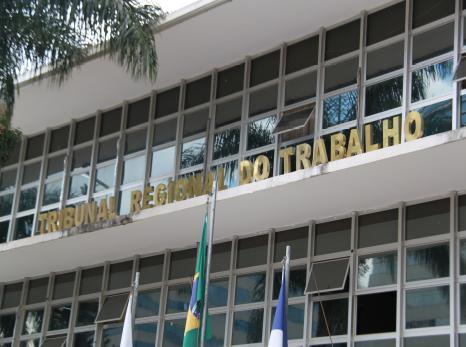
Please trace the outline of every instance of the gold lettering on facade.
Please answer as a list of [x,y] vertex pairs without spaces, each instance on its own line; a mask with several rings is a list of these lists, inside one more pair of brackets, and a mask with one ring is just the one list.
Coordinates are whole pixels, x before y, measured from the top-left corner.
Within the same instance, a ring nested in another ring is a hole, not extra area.
[[284,174],[292,172],[291,171],[291,156],[295,155],[295,148],[293,147],[286,147],[288,148],[281,149],[280,152],[280,158],[284,159],[283,160],[283,172]]
[[153,201],[153,197],[154,187],[150,186],[146,186],[144,189],[143,194],[142,205],[142,209],[147,209],[152,207],[154,206],[150,203]]
[[296,146],[296,170],[307,169],[311,167],[311,159],[312,149],[311,145],[307,143],[303,143]]
[[380,144],[378,143],[373,143],[373,124],[366,124],[365,127],[365,150],[366,152],[370,152],[376,150],[377,150],[380,148]]
[[167,187],[165,184],[161,183],[156,186],[154,198],[155,204],[158,206],[166,204],[167,200]]
[[92,203],[86,203],[84,206],[85,211],[84,216],[85,214],[84,223],[87,224],[91,224],[96,222],[97,210],[97,206],[95,202],[90,202]]
[[57,225],[58,217],[58,212],[56,211],[50,211],[52,212],[48,212],[47,225],[49,233],[50,232],[56,232],[58,229]]
[[405,136],[406,141],[410,141],[418,139],[423,137],[424,133],[424,120],[420,113],[416,111],[410,111],[406,117],[404,128]]
[[254,163],[254,169],[253,174],[254,178],[256,181],[260,181],[268,178],[270,174],[270,162],[268,158],[267,157],[263,155],[259,155],[256,159]]
[[253,174],[253,167],[252,163],[248,160],[244,160],[240,162],[239,179],[239,184],[241,185],[248,184],[252,182]]
[[314,151],[312,165],[315,166],[322,164],[324,164],[328,162],[328,158],[324,141],[323,139],[317,139],[317,140],[314,145]]
[[341,159],[345,157],[346,155],[346,138],[345,134],[341,133],[336,133],[338,134],[331,135],[330,142],[331,147],[330,160],[332,161]]
[[39,215],[39,230],[40,234],[44,234],[46,231],[46,226],[48,215],[48,213],[43,213]]
[[363,152],[359,135],[359,132],[355,129],[351,129],[349,138],[347,151],[346,156],[346,157],[350,157],[356,155],[362,154]]
[[71,207],[66,207],[65,209],[61,211],[61,212],[63,216],[63,228],[65,229],[69,229],[73,227],[74,226],[75,218],[75,208]]
[[100,201],[98,214],[97,215],[97,221],[104,221],[109,219],[108,209],[107,205],[107,201],[105,198]]
[[[401,117],[397,116],[390,119],[392,120],[387,119],[383,120],[383,147],[385,148],[394,145],[398,145],[400,142],[400,118]],[[390,120],[391,122],[391,127],[390,124]]]
[[137,190],[131,192],[131,197],[130,202],[131,200],[130,207],[130,212],[133,213],[139,213],[141,209],[142,193],[141,191]]
[[176,181],[175,186],[175,200],[177,201],[181,201],[186,199],[186,192],[187,180],[184,178],[180,178]]

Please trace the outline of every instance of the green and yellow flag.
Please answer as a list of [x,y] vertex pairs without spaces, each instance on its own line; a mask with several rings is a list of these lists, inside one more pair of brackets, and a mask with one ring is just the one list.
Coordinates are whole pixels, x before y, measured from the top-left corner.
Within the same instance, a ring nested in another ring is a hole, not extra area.
[[199,245],[196,264],[195,273],[193,281],[191,298],[187,315],[183,343],[183,347],[196,347],[199,345],[201,332],[201,327],[203,307],[205,303],[204,299],[206,279],[206,243],[208,224],[208,218],[206,213],[202,234],[201,241]]

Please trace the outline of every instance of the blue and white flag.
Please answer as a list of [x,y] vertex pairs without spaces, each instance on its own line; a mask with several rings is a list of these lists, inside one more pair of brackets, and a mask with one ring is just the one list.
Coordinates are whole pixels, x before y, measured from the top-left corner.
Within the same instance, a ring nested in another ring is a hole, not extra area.
[[268,347],[288,347],[287,324],[287,297],[286,293],[287,289],[286,276],[286,266],[284,265],[282,273],[282,281],[279,295],[278,304],[276,310],[269,341]]

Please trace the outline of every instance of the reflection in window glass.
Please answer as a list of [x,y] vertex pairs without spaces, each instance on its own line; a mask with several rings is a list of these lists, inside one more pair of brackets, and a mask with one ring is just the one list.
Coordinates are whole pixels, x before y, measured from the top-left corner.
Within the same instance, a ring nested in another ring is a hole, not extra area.
[[441,287],[427,288],[406,291],[406,329],[429,327],[433,327],[447,325],[449,324],[449,286],[445,286]]
[[351,220],[349,219],[339,220],[316,225],[315,236],[314,254],[318,255],[336,252],[349,250],[350,246],[351,230]]
[[181,160],[181,169],[201,164],[204,162],[205,148],[205,138],[201,138],[183,143],[182,147]]
[[356,119],[357,108],[358,100],[358,94],[356,90],[345,92],[345,93],[330,97],[324,100],[323,121],[323,128],[327,128],[350,121]]
[[93,325],[95,321],[97,314],[99,306],[99,304],[98,300],[94,300],[96,301],[90,301],[80,302],[79,305],[77,317],[76,322],[76,326],[82,326]]
[[144,324],[139,324],[135,325],[134,332],[134,347],[144,347],[155,346],[156,333],[157,329],[157,323],[148,323]]
[[25,217],[17,218],[16,220],[16,224],[14,238],[16,240],[31,236],[32,234],[34,215],[30,215]]
[[265,288],[266,284],[265,280],[266,278],[265,273],[258,273],[256,274],[244,275],[236,277],[235,303],[236,305],[257,302],[264,301]]
[[460,248],[459,252],[460,258],[460,275],[465,275],[466,273],[466,239],[462,239],[464,240],[460,240]]
[[172,175],[174,171],[175,159],[176,153],[175,146],[164,148],[165,149],[155,150],[152,155],[151,177],[162,177]]
[[69,324],[71,309],[71,304],[66,305],[54,307],[52,308],[51,313],[49,324],[49,330],[56,330],[67,329]]
[[6,171],[0,172],[0,191],[11,189],[15,187],[16,175],[16,169],[11,169]]
[[183,341],[185,326],[185,319],[178,319],[174,320],[166,320],[164,326],[164,333],[162,347],[178,347],[183,345]]
[[396,253],[387,253],[387,254],[363,257],[359,258],[358,271],[358,288],[367,288],[395,284],[397,280],[397,257]]
[[[306,269],[291,269],[289,275],[289,282],[288,295],[290,298],[304,296],[304,294],[306,283]],[[273,287],[273,298],[274,300],[278,299],[281,285],[282,276],[282,272],[283,271],[279,270],[274,272]]]
[[130,213],[131,192],[135,190],[140,190],[143,188],[141,187],[136,187],[120,191],[119,200],[119,213],[120,215],[124,215]]
[[185,312],[188,311],[191,294],[191,285],[181,285],[183,286],[172,287],[168,289],[166,308],[166,314],[175,313]]
[[278,89],[278,85],[274,85],[252,92],[251,93],[249,99],[249,115],[250,117],[254,116],[274,110],[277,108]]
[[449,246],[445,244],[435,246],[411,248],[407,250],[406,269],[406,280],[409,281],[425,280],[429,279],[445,277],[449,276]]
[[452,129],[452,100],[447,100],[442,102],[420,108],[414,111],[419,112],[424,120],[424,137],[427,136],[448,131]]
[[367,53],[367,57],[366,78],[369,79],[394,71],[402,68],[404,63],[404,40],[396,43],[377,49],[371,51]]
[[40,339],[32,339],[30,340],[26,340],[20,341],[20,347],[39,347],[40,343]]
[[3,221],[5,222],[0,222],[0,244],[3,243],[5,243],[7,241],[9,225],[11,223],[8,221]]
[[0,217],[2,217],[10,214],[11,213],[13,198],[14,194],[10,194],[6,195],[0,196]]
[[255,310],[235,312],[234,315],[233,320],[232,345],[238,345],[255,343],[259,343],[262,341],[263,319],[263,309],[253,309]]
[[[45,184],[43,200],[43,205],[47,205],[59,202],[60,200],[62,182],[60,179],[59,181],[55,181]],[[33,199],[29,200],[31,203],[27,209],[33,208],[32,204],[32,200]]]
[[257,148],[274,143],[274,136],[272,132],[274,128],[276,120],[275,116],[265,118],[248,124],[247,145],[247,149],[249,150]]
[[357,297],[357,334],[371,334],[391,332],[395,332],[396,330],[397,294],[395,290],[394,292],[389,292],[365,295],[361,295]]
[[449,52],[453,50],[454,25],[452,22],[429,31],[418,34],[413,37],[413,63],[415,64],[424,60]]
[[460,284],[460,324],[466,324],[466,284]]
[[154,289],[156,290],[142,291],[138,292],[137,300],[136,313],[136,317],[140,318],[141,317],[146,317],[158,315],[159,311],[160,301],[160,289]]
[[222,279],[220,280],[211,280],[209,287],[209,294],[208,299],[209,301],[208,306],[209,308],[227,306],[229,279]]
[[332,300],[320,302],[313,302],[312,337],[324,337],[328,336],[327,324],[332,336],[337,335],[345,335],[347,332],[348,306],[348,299],[339,299],[335,300]]
[[103,191],[109,189],[113,187],[115,182],[115,164],[112,164],[107,166],[96,169],[96,176],[95,181],[94,192],[98,192]]
[[206,347],[223,347],[224,345],[225,332],[226,314],[218,314],[216,315],[209,316],[210,318],[211,338],[206,341],[205,344]]
[[222,164],[212,167],[212,171],[214,171],[221,167],[224,169],[224,185],[228,187],[229,188],[235,187],[239,185],[239,174],[238,161],[234,160],[236,161],[233,161]]
[[81,174],[72,176],[70,179],[69,191],[68,195],[68,199],[75,198],[86,195],[88,191],[89,179],[89,174],[87,173],[83,173]]
[[107,328],[103,330],[102,337],[102,342],[101,342],[103,347],[112,347],[119,346],[120,344],[123,326],[118,326],[120,327]]
[[285,105],[290,105],[310,98],[315,97],[316,93],[317,81],[317,73],[318,72],[314,71],[307,74],[286,81],[285,86]]
[[366,99],[365,112],[366,116],[367,116],[383,112],[394,108],[401,107],[403,94],[403,77],[402,76],[392,79],[373,85],[366,87]]
[[0,316],[0,338],[6,338],[11,337],[13,336],[14,326],[15,326],[16,314],[6,314],[8,315],[4,315]]
[[[287,325],[287,336],[289,340],[298,339],[303,339],[304,317],[304,312],[305,304],[297,304],[295,305],[289,305],[287,313],[288,314]],[[275,317],[276,307],[272,307],[272,314],[271,325],[270,330],[272,327],[273,321],[273,317]]]
[[26,311],[24,318],[23,325],[23,334],[28,334],[40,333],[42,329],[43,315],[43,309],[38,309],[36,310],[30,310]]
[[413,72],[412,79],[412,102],[414,102],[422,100],[440,96],[451,93],[452,89],[453,60],[449,60],[444,62],[431,65]]
[[214,135],[213,152],[213,159],[217,159],[225,157],[232,155],[237,154],[239,150],[240,136],[240,128],[232,128],[234,129],[229,129]]
[[124,164],[122,176],[122,185],[132,182],[138,181],[144,179],[145,156],[139,156],[139,157],[128,159],[124,161]]
[[[35,207],[36,200],[37,194],[37,187],[21,190],[20,194],[20,198],[19,202],[18,211],[23,211],[31,209]],[[45,191],[44,196],[47,195]],[[59,199],[59,193],[58,195],[58,201]],[[47,192],[47,187],[45,189]]]

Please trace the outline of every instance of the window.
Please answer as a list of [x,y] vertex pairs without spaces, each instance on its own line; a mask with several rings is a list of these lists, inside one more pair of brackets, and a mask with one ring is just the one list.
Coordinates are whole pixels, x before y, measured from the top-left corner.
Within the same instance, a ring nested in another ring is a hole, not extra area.
[[217,92],[216,97],[220,98],[242,90],[244,81],[244,64],[240,64],[219,72],[217,78]]
[[337,252],[350,250],[351,226],[351,219],[344,219],[342,220],[334,221],[316,225],[315,232],[315,237],[314,254],[318,255]]
[[358,263],[358,270],[357,285],[359,289],[368,288],[396,284],[397,280],[397,256],[396,252],[392,252],[388,253],[360,257]]
[[20,302],[22,289],[22,283],[14,283],[16,284],[11,284],[5,285],[3,293],[2,305],[1,306],[2,309],[11,308],[18,306]]
[[156,124],[154,133],[153,144],[155,146],[174,141],[176,140],[177,124],[177,119],[173,119],[171,120]]
[[95,120],[95,116],[87,119],[77,122],[75,128],[75,134],[74,145],[76,145],[92,140],[94,135]]
[[267,260],[268,235],[263,235],[250,238],[242,239],[238,241],[238,251],[236,267],[241,268],[259,265],[266,264]]
[[415,64],[421,61],[452,51],[453,47],[454,27],[453,22],[440,27],[418,34],[413,37],[413,63]]
[[121,123],[122,110],[121,108],[117,108],[117,109],[103,113],[101,117],[100,132],[100,137],[120,131]]
[[273,129],[276,121],[276,117],[272,116],[255,121],[248,124],[247,143],[247,150],[253,149],[268,145],[274,143]]
[[429,347],[448,346],[450,343],[450,336],[448,335],[441,335],[439,336],[434,336],[416,337],[412,337],[404,338],[404,342],[403,346],[408,347]]
[[328,98],[324,100],[323,121],[323,128],[328,128],[357,119],[356,118],[358,103],[358,93],[355,89],[351,91],[347,92]]
[[318,262],[312,264],[311,271],[307,282],[306,293],[317,294],[321,294],[321,293],[344,289],[349,269],[349,262],[348,258],[343,258],[334,260]]
[[163,341],[162,347],[177,347],[182,346],[185,327],[185,319],[175,319],[173,320],[165,320],[164,330]]
[[216,105],[215,122],[215,126],[216,128],[230,124],[241,120],[242,110],[242,105],[243,101],[242,96],[238,98],[234,99],[220,103]]
[[367,334],[372,334],[390,332],[396,332],[396,320],[397,294],[395,290],[394,292],[389,292],[366,295],[361,295],[357,297],[357,323],[356,332],[358,335]]
[[445,17],[454,13],[455,9],[455,0],[446,0],[442,1],[430,0],[414,0],[413,5],[413,28],[415,28],[429,23],[441,18]]
[[366,37],[367,46],[373,44],[403,33],[405,30],[405,10],[406,4],[404,0],[392,6],[383,9],[369,15],[367,19],[367,39]]
[[464,54],[462,54],[460,60],[455,68],[453,76],[453,81],[457,82],[458,81],[464,81],[462,80],[466,79],[466,55]]
[[66,126],[52,131],[51,134],[49,153],[51,153],[68,147],[69,131],[69,126]]
[[449,199],[443,199],[410,206],[408,206],[406,212],[406,239],[409,240],[422,237],[432,236],[449,232],[450,225],[449,220],[450,203]]
[[29,215],[27,216],[21,217],[16,219],[14,238],[16,240],[32,236],[33,231],[33,227],[34,215]]
[[102,306],[97,315],[96,323],[101,323],[117,321],[122,321],[127,305],[129,296],[128,292],[123,294],[121,294],[110,296],[105,297]]
[[274,84],[274,85],[266,87],[257,91],[251,92],[249,100],[249,115],[250,117],[262,114],[277,109],[278,85]]
[[156,283],[162,281],[162,275],[164,260],[164,255],[159,255],[161,256],[156,256],[144,258],[140,259],[139,264],[140,280],[140,284]]
[[254,86],[273,79],[277,78],[279,75],[280,55],[280,51],[279,50],[272,52],[254,59],[251,62],[251,69],[250,86]]
[[290,79],[285,82],[285,105],[289,105],[309,99],[315,97],[316,93],[317,83],[317,71],[312,71],[312,72]]
[[22,184],[25,184],[33,182],[38,180],[39,179],[41,163],[37,162],[32,164],[26,165],[24,166],[23,173]]
[[134,347],[147,346],[154,346],[155,341],[156,337],[157,327],[157,323],[148,323],[144,324],[136,324],[134,328]]
[[127,134],[125,144],[125,155],[137,152],[142,150],[146,148],[146,143],[147,129],[142,129],[137,131]]
[[466,230],[466,195],[463,195],[458,197],[458,230],[461,231]]
[[8,231],[10,223],[9,221],[3,221],[5,222],[0,222],[0,244],[6,242],[8,237]]
[[428,327],[433,327],[447,325],[449,324],[449,289],[447,285],[442,287],[426,288],[406,291],[406,316],[405,320],[407,329]]
[[176,87],[157,94],[156,103],[156,109],[155,118],[159,118],[168,115],[172,114],[178,111],[179,105],[179,101],[180,87]]
[[447,243],[443,245],[431,246],[425,246],[407,249],[406,270],[406,281],[410,281],[424,280],[445,277],[449,277],[449,247]]
[[223,157],[227,157],[238,153],[239,149],[240,139],[240,128],[233,128],[214,134],[213,151],[213,160],[218,159]]
[[140,156],[131,158],[124,161],[122,176],[122,185],[127,184],[133,182],[140,181],[144,179],[144,170],[146,162],[145,156]]
[[173,147],[169,147],[162,149],[153,151],[152,158],[151,177],[160,177],[169,175],[174,173],[175,159],[176,153],[175,146],[171,146]]
[[123,327],[122,326],[118,326],[116,327],[110,327],[103,329],[102,336],[102,347],[112,347],[120,345]]
[[131,281],[132,269],[133,265],[132,261],[127,261],[129,262],[125,262],[113,264],[110,265],[108,288],[109,290],[123,288],[131,286]]
[[102,283],[103,270],[102,266],[97,268],[87,269],[82,271],[81,277],[80,288],[80,295],[95,293],[101,291]]
[[44,347],[61,347],[66,345],[66,335],[64,336],[47,336],[41,346]]
[[71,310],[71,304],[65,304],[67,305],[63,305],[52,307],[51,312],[51,314],[49,324],[49,330],[58,330],[67,329],[69,325]]
[[40,333],[42,329],[43,317],[43,309],[37,309],[33,310],[27,310],[24,315],[23,328],[22,334],[24,335],[28,335],[36,333]]
[[312,333],[312,337],[326,337],[329,335],[328,330],[329,329],[332,336],[344,335],[347,333],[348,307],[348,299],[338,299],[336,300],[331,300],[313,303],[313,312]]
[[279,232],[275,233],[274,248],[274,262],[281,262],[286,254],[286,246],[288,245],[292,248],[292,253],[291,255],[292,259],[307,258],[308,239],[309,227],[302,227],[302,228],[298,228]]
[[276,125],[273,133],[281,134],[303,129],[304,128],[309,127],[313,129],[314,126],[313,121],[315,117],[315,106],[316,105],[312,104],[285,112],[283,114]]
[[99,163],[107,161],[116,158],[117,152],[117,146],[118,138],[113,138],[108,140],[100,142],[99,144],[98,155],[98,161]]
[[10,194],[6,195],[0,196],[0,217],[2,217],[11,214],[13,198],[14,194]]
[[15,187],[17,169],[9,169],[11,170],[7,170],[0,172],[0,191],[11,189]]
[[365,112],[366,116],[369,116],[396,108],[401,107],[403,95],[403,77],[402,76],[387,80],[377,84],[371,85],[366,87]]
[[186,250],[175,252],[171,255],[170,268],[169,275],[169,279],[174,279],[187,277],[191,277],[194,273],[195,261],[197,253],[197,249],[189,249]]
[[109,189],[113,187],[115,183],[115,164],[111,164],[97,169],[96,172],[96,177],[95,181],[94,192],[98,192],[103,191]]
[[397,242],[398,238],[398,210],[395,209],[359,216],[358,227],[358,246],[361,248]]
[[68,273],[55,276],[54,286],[53,293],[53,300],[67,298],[73,296],[74,285],[75,277],[75,272]]
[[211,81],[211,77],[210,75],[195,81],[191,82],[186,85],[185,109],[208,102],[210,99]]
[[186,284],[184,285],[169,287],[168,290],[166,308],[166,314],[174,313],[178,313],[185,312],[188,310],[191,296],[191,284]]
[[154,290],[140,291],[138,292],[136,308],[136,318],[155,316],[159,314],[160,302],[160,295],[161,291],[159,288]]
[[[291,269],[289,275],[289,282],[288,295],[290,298],[297,297],[301,297],[305,295],[306,279],[306,268],[300,269]],[[282,274],[282,270],[274,271],[273,284],[273,299],[276,300],[278,299],[281,286]]]
[[93,300],[91,301],[84,301],[79,303],[77,316],[76,321],[76,326],[82,326],[93,325],[97,316],[98,311],[99,307],[99,301],[97,300]]
[[209,300],[208,307],[210,308],[227,306],[228,302],[229,282],[228,278],[224,279],[216,280],[211,280],[209,283],[209,293],[208,302]]
[[265,293],[266,282],[265,281],[266,277],[265,273],[255,273],[257,274],[252,274],[237,276],[236,280],[235,299],[235,305],[245,304],[264,301]]
[[[289,340],[298,339],[303,339],[305,304],[296,304],[292,305],[288,305],[288,309],[287,316],[288,314],[287,325],[287,336]],[[276,307],[272,307],[272,316],[275,317]],[[271,322],[270,331],[272,328],[273,322],[273,317]],[[338,346],[335,343],[334,346]]]
[[142,124],[148,121],[149,116],[150,98],[146,98],[139,101],[129,104],[128,108],[128,112],[126,128],[130,128],[137,125]]
[[223,243],[213,244],[212,257],[211,272],[215,272],[226,271],[230,269],[231,247],[231,242],[225,242]]
[[183,137],[187,137],[207,131],[207,126],[209,115],[209,109],[204,109],[202,110],[187,114],[184,117],[183,133]]
[[92,153],[92,148],[91,146],[75,150],[73,151],[72,162],[72,170],[83,168],[90,166],[91,157]]
[[243,345],[245,344],[260,343],[262,340],[263,322],[263,318],[264,313],[263,309],[254,309],[252,310],[235,312],[233,318],[232,345]]
[[353,21],[326,32],[325,57],[325,61],[359,49],[360,37],[360,19]]
[[8,314],[6,315],[1,315],[0,318],[0,338],[6,338],[13,337],[14,328],[15,326],[16,314]]
[[452,89],[452,72],[453,64],[452,59],[444,62],[428,66],[424,68],[414,71],[412,77],[412,96],[411,101],[414,102],[422,100],[441,96],[450,93]]
[[205,138],[198,139],[183,143],[182,147],[181,160],[181,165],[180,165],[182,169],[201,164],[204,162],[205,150]]
[[45,136],[44,134],[40,134],[30,138],[27,140],[27,144],[25,160],[27,160],[41,156],[42,156]]
[[413,111],[420,114],[424,121],[424,137],[439,133],[448,131],[452,129],[452,100],[447,100],[419,108]]
[[369,79],[403,68],[404,60],[404,42],[400,41],[378,49],[372,50],[367,53],[366,74],[366,78]]
[[219,346],[223,346],[224,344],[225,334],[226,314],[215,314],[217,315],[212,315],[210,316],[211,318],[210,322],[211,326],[211,337],[210,339],[206,341],[206,346],[210,347]]
[[287,46],[286,51],[286,69],[285,67],[286,74],[301,70],[310,66],[317,65],[318,61],[319,38],[318,36],[314,36],[309,38],[291,45]]
[[38,303],[42,302],[46,300],[47,289],[48,285],[48,278],[40,278],[42,279],[31,280],[29,283],[29,288],[27,298],[27,304],[31,304]]
[[358,58],[352,58],[352,59],[330,65],[325,68],[325,93],[335,90],[357,83],[357,75],[359,66],[359,62]]

